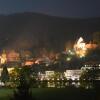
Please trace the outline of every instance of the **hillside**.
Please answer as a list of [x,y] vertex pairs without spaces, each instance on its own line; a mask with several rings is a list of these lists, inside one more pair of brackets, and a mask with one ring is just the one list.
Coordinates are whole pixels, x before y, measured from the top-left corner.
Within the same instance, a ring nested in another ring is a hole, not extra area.
[[15,13],[17,14],[5,15],[0,15],[0,48],[12,48],[19,49],[17,48],[30,49],[43,48],[45,47],[49,49],[62,50],[67,42],[71,40],[74,42],[75,40],[81,36],[83,36],[86,40],[91,39],[92,33],[98,31],[100,31],[100,18],[81,19],[75,18],[63,18],[51,16],[35,13]]

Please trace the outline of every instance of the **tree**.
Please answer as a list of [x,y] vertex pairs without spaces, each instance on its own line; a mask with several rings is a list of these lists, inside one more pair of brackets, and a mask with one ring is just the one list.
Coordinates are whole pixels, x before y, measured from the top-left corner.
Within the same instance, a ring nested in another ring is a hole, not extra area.
[[24,67],[19,71],[19,85],[18,86],[14,92],[14,94],[13,98],[10,99],[13,100],[22,100],[24,97],[24,100],[33,100],[31,88],[30,79],[31,81],[30,76],[30,71],[29,70],[25,70],[28,68]]
[[9,79],[10,83],[10,86],[13,87],[17,87],[19,84],[19,76],[20,68],[16,67],[12,70],[11,71],[9,75],[10,77],[10,81]]
[[7,68],[6,64],[5,66],[4,64],[3,69],[1,73],[1,82],[3,82],[6,86],[6,84],[9,80],[9,74]]
[[98,44],[100,47],[100,32],[98,31],[99,32],[94,32],[93,35],[93,42]]

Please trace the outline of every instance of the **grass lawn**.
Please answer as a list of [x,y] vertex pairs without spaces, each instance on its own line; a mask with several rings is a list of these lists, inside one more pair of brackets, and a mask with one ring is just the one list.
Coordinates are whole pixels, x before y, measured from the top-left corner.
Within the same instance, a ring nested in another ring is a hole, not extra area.
[[0,88],[0,100],[10,100],[8,99],[12,94],[13,96],[13,89],[4,88]]
[[[36,100],[96,100],[95,97],[95,91],[91,90],[79,89],[71,87],[66,87],[68,88],[34,88],[33,91],[33,96],[35,99]],[[13,89],[1,88],[0,91],[0,100],[9,100],[9,97],[12,96],[13,93]]]

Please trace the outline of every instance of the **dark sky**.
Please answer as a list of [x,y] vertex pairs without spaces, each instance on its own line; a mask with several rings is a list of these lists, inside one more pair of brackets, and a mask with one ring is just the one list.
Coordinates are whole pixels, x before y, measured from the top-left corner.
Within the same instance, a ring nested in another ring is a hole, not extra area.
[[55,16],[70,17],[100,17],[100,0],[0,0],[0,14],[9,14],[19,12],[37,12],[51,15]]

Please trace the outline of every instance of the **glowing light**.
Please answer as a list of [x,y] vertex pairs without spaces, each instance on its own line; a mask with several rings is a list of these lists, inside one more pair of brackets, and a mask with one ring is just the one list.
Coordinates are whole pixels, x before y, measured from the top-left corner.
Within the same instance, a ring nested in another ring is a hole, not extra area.
[[47,78],[48,81],[51,79]]
[[59,81],[59,77],[57,80]]
[[70,61],[72,59],[69,57],[65,60]]
[[68,54],[71,55],[75,55],[74,51],[70,50],[68,50]]
[[54,81],[54,78],[52,78],[52,81]]
[[1,56],[0,57],[1,62],[0,60],[1,64],[5,64],[7,61],[7,59],[5,51],[4,50]]
[[81,36],[75,45],[74,44],[74,49],[76,53],[80,58],[85,57],[87,51],[86,44],[84,41],[82,37]]
[[41,81],[43,81],[43,78],[41,78]]
[[64,80],[63,77],[62,80]]
[[11,73],[14,69],[15,68],[7,68],[9,73]]
[[2,82],[0,82],[0,86],[4,86],[5,84]]
[[27,66],[28,66],[35,64],[31,61],[26,61],[25,64]]
[[75,78],[73,75],[71,78],[74,82]]

